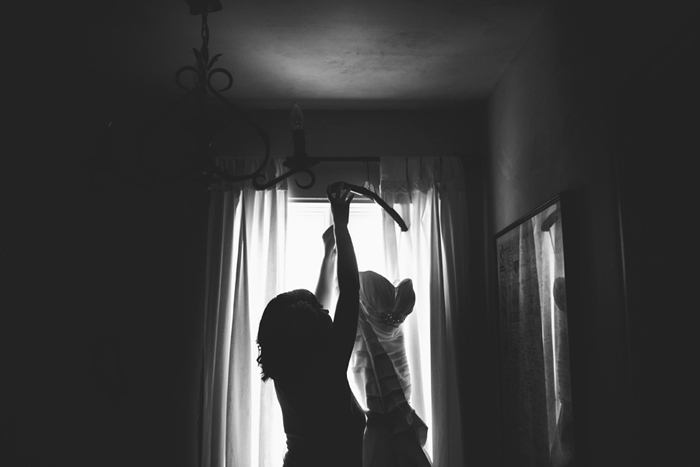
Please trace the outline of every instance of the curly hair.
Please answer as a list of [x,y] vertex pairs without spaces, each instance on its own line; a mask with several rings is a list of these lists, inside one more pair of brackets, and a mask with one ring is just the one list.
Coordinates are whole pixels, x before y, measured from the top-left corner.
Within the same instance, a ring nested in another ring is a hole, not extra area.
[[263,381],[288,379],[296,376],[307,360],[308,355],[320,348],[324,340],[326,327],[321,317],[317,311],[318,303],[315,296],[309,291],[304,289],[299,289],[284,293],[272,299],[265,308],[259,326],[257,338],[258,352],[257,362],[261,370],[261,377]]

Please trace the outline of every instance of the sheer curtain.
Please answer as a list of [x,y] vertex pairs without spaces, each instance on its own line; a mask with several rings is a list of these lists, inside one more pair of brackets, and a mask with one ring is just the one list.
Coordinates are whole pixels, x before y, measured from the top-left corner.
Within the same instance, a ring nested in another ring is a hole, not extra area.
[[[208,239],[207,288],[202,384],[201,433],[201,467],[236,467],[265,465],[267,455],[279,462],[283,455],[284,446],[267,446],[264,427],[281,423],[273,386],[261,383],[255,360],[257,356],[256,337],[258,324],[266,303],[280,291],[284,267],[284,248],[287,200],[287,191],[282,189],[255,190],[249,181],[240,183],[222,182],[212,188]],[[256,158],[227,158],[220,160],[220,165],[230,173],[238,174],[251,173],[262,161]],[[268,180],[281,173],[281,162],[268,165]]]
[[464,251],[466,199],[462,166],[458,157],[427,157],[423,158],[383,158],[380,164],[380,196],[401,215],[410,229],[403,233],[389,216],[384,216],[384,247],[387,279],[393,282],[408,278],[413,280],[416,302],[413,312],[406,321],[404,329],[412,383],[411,405],[428,426],[429,434],[426,450],[431,453],[434,467],[461,467],[463,463],[461,418],[455,349],[455,321],[458,313],[465,313],[464,280]]
[[[201,467],[279,467],[285,451],[284,436],[277,438],[269,427],[281,426],[281,415],[272,384],[261,383],[255,360],[257,353],[255,338],[260,317],[267,302],[284,289],[284,253],[288,196],[285,188],[257,191],[248,183],[223,182],[212,189],[208,245],[206,321],[202,384],[201,432]],[[465,197],[461,165],[458,157],[438,158],[382,158],[380,194],[409,224],[409,232],[402,232],[389,216],[384,216],[383,235],[386,268],[379,272],[392,281],[411,277],[416,294],[416,306],[406,322],[404,330],[412,381],[411,404],[429,428],[428,450],[436,467],[462,467],[462,434],[454,348],[455,316],[464,312],[463,279],[463,253]],[[254,158],[221,159],[222,166],[231,173],[250,173],[261,161]],[[266,175],[269,180],[284,169],[278,160]]]

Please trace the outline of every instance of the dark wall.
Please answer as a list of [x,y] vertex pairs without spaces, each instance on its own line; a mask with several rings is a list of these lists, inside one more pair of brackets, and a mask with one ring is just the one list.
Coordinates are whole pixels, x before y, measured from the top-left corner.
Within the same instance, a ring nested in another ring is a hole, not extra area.
[[[3,365],[2,427],[8,443],[3,442],[2,465],[30,466],[59,464],[119,466],[128,465],[197,465],[196,442],[199,368],[203,309],[202,297],[206,226],[206,198],[193,181],[161,182],[153,189],[144,189],[102,172],[94,173],[87,163],[87,158],[113,158],[119,170],[140,183],[133,155],[111,156],[102,153],[100,137],[106,121],[103,101],[90,98],[72,100],[69,114],[57,115],[51,110],[35,109],[18,135],[23,153],[12,173],[12,212],[7,225],[10,236],[2,268],[10,281],[3,298],[12,304],[9,322],[3,320],[4,343],[8,365]],[[126,102],[113,117],[125,127],[142,120],[152,109]],[[49,129],[37,134],[37,128]]]
[[[483,160],[484,150],[484,124],[485,106],[483,102],[476,102],[459,108],[415,110],[342,110],[303,109],[307,152],[310,156],[355,158],[362,157],[426,157],[459,155],[470,161]],[[367,168],[365,163],[340,162],[331,164],[320,164],[313,169],[319,181],[311,189],[299,191],[291,182],[292,194],[314,197],[325,197],[325,183],[340,180],[360,184],[366,179]],[[289,111],[285,110],[244,111],[270,133],[272,155],[282,157],[291,156],[293,152]],[[242,125],[223,142],[231,141],[230,147],[236,147],[240,154],[263,155],[260,139]],[[378,164],[373,162],[371,166],[373,183],[378,183],[374,175],[378,170]],[[308,177],[299,174],[298,181],[305,184]],[[224,151],[216,152],[222,155],[231,154]]]
[[[670,241],[664,221],[681,199],[672,195],[674,185],[680,184],[679,163],[690,140],[688,124],[692,83],[698,76],[690,71],[698,38],[687,35],[693,18],[682,7],[662,11],[607,3],[599,9],[585,10],[559,4],[549,5],[521,52],[500,81],[490,100],[489,237],[562,191],[568,196],[565,231],[568,293],[576,314],[570,317],[575,436],[584,465],[682,465],[685,450],[680,383],[682,363],[672,288],[671,256],[674,242]],[[495,324],[494,266],[492,257],[488,267],[491,284],[491,318]]]
[[[613,164],[606,137],[605,95],[602,89],[603,72],[596,60],[596,51],[590,41],[590,32],[586,32],[564,11],[552,9],[545,12],[517,59],[510,66],[491,97],[490,124],[491,154],[489,168],[489,236],[493,235],[559,193],[571,192],[565,236],[568,246],[576,246],[566,250],[568,298],[577,305],[570,313],[571,351],[575,423],[586,431],[576,430],[577,441],[594,447],[589,453],[591,465],[625,465],[629,410],[628,358],[618,250]],[[497,302],[491,302],[492,320],[496,320]],[[578,259],[578,283],[571,277]],[[489,264],[489,278],[495,281],[493,264]],[[584,359],[576,359],[578,348],[583,349]],[[572,289],[578,285],[578,295]]]
[[693,397],[691,389],[692,371],[696,364],[692,347],[694,330],[687,322],[687,311],[693,307],[693,285],[689,286],[693,264],[688,242],[684,241],[685,222],[679,221],[695,211],[695,174],[688,162],[697,151],[695,112],[700,101],[695,90],[700,76],[696,64],[700,49],[697,21],[689,29],[679,20],[675,30],[666,32],[670,41],[652,50],[655,66],[636,67],[626,76],[613,102],[616,106],[613,142],[617,165],[629,334],[631,377],[631,396],[634,406],[632,422],[639,465],[692,465],[691,416],[686,402]]

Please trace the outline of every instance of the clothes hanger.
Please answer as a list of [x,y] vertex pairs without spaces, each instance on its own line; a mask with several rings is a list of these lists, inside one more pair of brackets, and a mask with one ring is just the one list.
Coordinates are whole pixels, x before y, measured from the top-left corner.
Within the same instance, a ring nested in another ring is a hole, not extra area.
[[366,188],[340,181],[334,183],[330,186],[330,190],[335,190],[338,184],[342,184],[352,192],[367,197],[382,207],[395,221],[404,233],[409,229],[405,222],[397,212],[392,208],[380,197],[374,192]]

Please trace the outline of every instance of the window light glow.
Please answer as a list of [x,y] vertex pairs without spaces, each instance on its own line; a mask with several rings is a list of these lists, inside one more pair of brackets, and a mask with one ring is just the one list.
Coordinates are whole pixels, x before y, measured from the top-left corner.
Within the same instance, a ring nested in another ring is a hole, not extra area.
[[[326,200],[291,199],[287,206],[287,228],[284,271],[284,291],[302,288],[315,291],[324,251],[322,234],[333,223],[329,204]],[[360,271],[372,270],[386,277],[388,273],[385,263],[382,210],[377,204],[356,198],[351,205],[349,226]],[[430,340],[427,336],[418,337],[418,328],[430,329],[429,302],[428,294],[417,291],[416,307],[422,312],[409,315],[406,322],[416,321],[404,329],[408,355],[412,376],[412,392],[411,403],[431,429],[432,417],[430,378],[430,342],[421,342],[421,351],[418,356],[408,351],[414,341]],[[273,384],[258,386],[261,400],[266,400],[269,407],[265,419],[253,421],[265,441],[254,448],[253,464],[262,467],[276,467],[280,465],[286,451],[286,437],[283,428],[281,410],[276,400]],[[432,459],[432,439],[429,433],[425,449]],[[323,304],[333,317],[334,307],[330,304]],[[414,287],[416,281],[420,277],[414,277]]]

